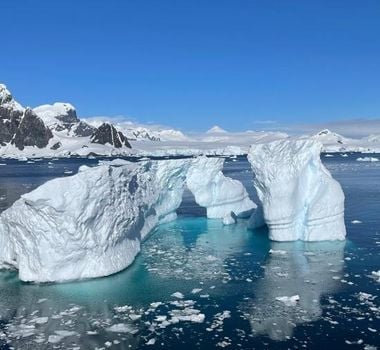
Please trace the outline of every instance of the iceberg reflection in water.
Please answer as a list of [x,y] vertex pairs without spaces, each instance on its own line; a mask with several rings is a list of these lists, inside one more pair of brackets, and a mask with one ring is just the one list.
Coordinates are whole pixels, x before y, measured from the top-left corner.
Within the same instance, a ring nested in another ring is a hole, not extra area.
[[[315,242],[311,243],[296,241],[298,242],[272,242],[270,251],[264,265],[264,277],[256,281],[252,286],[252,290],[256,297],[243,303],[242,308],[245,316],[250,322],[253,334],[258,335],[267,335],[273,340],[283,340],[292,338],[294,329],[297,325],[318,320],[322,315],[322,308],[320,302],[321,296],[336,292],[340,289],[344,263],[344,250],[346,242]],[[292,301],[288,299],[294,297]]]

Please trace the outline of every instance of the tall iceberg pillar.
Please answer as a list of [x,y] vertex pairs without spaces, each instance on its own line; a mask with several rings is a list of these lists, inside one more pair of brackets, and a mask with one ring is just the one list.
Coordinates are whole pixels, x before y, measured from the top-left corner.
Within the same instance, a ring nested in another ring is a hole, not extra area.
[[248,155],[248,159],[255,175],[254,183],[260,202],[259,207],[250,219],[251,227],[257,227],[266,224],[269,230],[269,239],[276,241],[286,241],[301,240],[305,241],[344,240],[346,233],[344,218],[344,194],[340,185],[331,175],[321,162],[320,155],[322,145],[312,140],[304,139],[283,140],[260,144],[252,145]]

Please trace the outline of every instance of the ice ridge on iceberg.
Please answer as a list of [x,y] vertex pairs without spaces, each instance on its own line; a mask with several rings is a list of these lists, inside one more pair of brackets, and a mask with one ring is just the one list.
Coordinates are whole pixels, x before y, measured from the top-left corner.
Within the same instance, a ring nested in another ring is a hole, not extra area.
[[[196,159],[167,160],[132,163],[126,161],[108,162],[94,168],[82,166],[78,174],[68,177],[55,179],[45,183],[33,191],[24,195],[0,216],[0,267],[13,266],[19,270],[19,278],[24,281],[46,282],[72,280],[105,276],[118,272],[130,265],[140,250],[142,240],[159,224],[176,218],[176,210],[180,205],[187,180],[193,190],[197,202],[207,208],[208,214],[215,218],[223,218],[232,212],[238,216],[256,207],[239,181],[227,179],[221,172],[224,160],[201,157]],[[197,176],[209,185],[201,190],[193,187]],[[205,172],[205,168],[214,170]]]
[[276,241],[285,241],[302,240],[306,241],[343,240],[346,234],[344,219],[344,194],[340,185],[331,175],[321,162],[320,155],[322,145],[318,142],[308,139],[295,139],[291,140],[281,140],[267,143],[252,145],[248,155],[248,159],[255,175],[254,184],[260,201],[259,207],[251,217],[250,224],[252,228],[258,227],[267,224],[269,232],[269,239]]

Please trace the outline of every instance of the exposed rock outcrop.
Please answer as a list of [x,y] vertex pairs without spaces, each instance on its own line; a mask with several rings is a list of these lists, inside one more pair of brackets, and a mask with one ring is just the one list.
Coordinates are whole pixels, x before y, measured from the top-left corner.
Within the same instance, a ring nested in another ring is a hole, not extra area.
[[0,123],[2,124],[0,130],[0,145],[4,146],[9,143],[15,145],[19,150],[23,150],[25,146],[36,146],[40,148],[46,147],[49,141],[53,136],[49,128],[45,126],[44,122],[29,108],[25,109],[18,103],[15,100],[5,85],[0,84]]
[[20,123],[21,118],[24,112],[24,110],[21,105],[16,102],[11,94],[4,84],[0,84],[0,146],[4,146],[11,141]]
[[18,149],[23,150],[25,146],[36,146],[40,148],[46,147],[49,141],[53,136],[49,128],[45,126],[44,122],[29,108],[27,108],[24,113],[14,136],[11,143],[15,145]]
[[92,143],[104,144],[104,145],[108,143],[116,148],[120,148],[124,146],[130,148],[131,146],[126,138],[122,132],[116,130],[116,128],[112,124],[104,123],[98,127],[93,134],[91,138]]

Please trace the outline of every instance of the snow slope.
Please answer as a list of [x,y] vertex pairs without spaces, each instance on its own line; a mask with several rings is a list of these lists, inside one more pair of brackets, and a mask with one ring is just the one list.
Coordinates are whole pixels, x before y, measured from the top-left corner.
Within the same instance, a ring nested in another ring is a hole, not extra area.
[[252,145],[248,157],[255,175],[254,184],[261,203],[259,205],[260,209],[255,212],[251,219],[251,224],[254,228],[265,223],[268,227],[270,240],[281,241],[303,240],[308,241],[333,240],[344,240],[346,233],[344,219],[344,195],[339,183],[333,179],[331,175],[321,162],[320,158],[321,144],[312,140],[292,139]]
[[[12,266],[18,269],[20,280],[38,282],[63,281],[104,276],[120,271],[130,265],[140,250],[141,242],[157,224],[175,219],[177,209],[181,202],[186,181],[188,181],[199,203],[207,208],[208,215],[217,218],[222,218],[232,212],[237,215],[253,208],[255,204],[247,198],[245,189],[240,182],[226,178],[219,172],[223,164],[223,160],[203,158],[132,163],[120,160],[109,162],[94,168],[83,166],[78,174],[68,177],[51,180],[29,193],[24,195],[0,216],[0,267]],[[194,188],[196,176],[211,188]],[[205,168],[216,168],[212,171],[203,172]],[[208,192],[204,197],[200,190]]]
[[91,125],[95,127],[99,127],[102,123],[108,122],[113,124],[117,129],[125,134],[130,141],[135,141],[146,142],[152,141],[154,144],[158,141],[173,141],[175,142],[190,141],[191,139],[179,130],[168,128],[158,125],[137,123],[119,118],[95,117],[90,118],[85,118],[84,121]]

